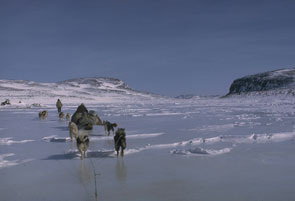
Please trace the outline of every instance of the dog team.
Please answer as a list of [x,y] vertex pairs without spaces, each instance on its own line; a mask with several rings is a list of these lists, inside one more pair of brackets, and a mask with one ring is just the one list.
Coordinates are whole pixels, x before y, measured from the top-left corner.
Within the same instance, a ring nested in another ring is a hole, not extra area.
[[[81,157],[82,161],[85,157],[85,154],[89,146],[89,139],[88,132],[85,132],[85,130],[81,129],[80,130],[78,125],[72,121],[70,113],[64,114],[66,113],[62,112],[62,108],[63,104],[61,102],[59,98],[56,103],[56,105],[59,115],[59,119],[62,120],[65,118],[69,121],[69,133],[71,141],[75,138],[76,142],[77,148],[81,154]],[[106,133],[109,137],[111,130],[114,137],[114,146],[118,157],[119,155],[119,151],[122,157],[124,156],[124,150],[126,147],[126,136],[125,129],[123,128],[118,128],[116,132],[115,133],[115,129],[118,125],[119,124],[108,122],[110,121],[103,121],[102,124],[104,127]],[[41,119],[45,119],[48,115],[48,111],[44,110],[44,111],[39,112],[39,118]],[[81,106],[86,107],[82,103]]]

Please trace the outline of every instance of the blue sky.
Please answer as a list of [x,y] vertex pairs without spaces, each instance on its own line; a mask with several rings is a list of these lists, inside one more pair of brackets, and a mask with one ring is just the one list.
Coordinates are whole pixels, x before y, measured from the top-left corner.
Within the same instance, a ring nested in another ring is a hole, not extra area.
[[193,93],[199,95],[226,94],[233,80],[246,75],[283,68],[295,67],[295,2],[283,0],[254,0],[227,0],[176,0],[104,0],[71,1],[65,0],[30,0],[0,0],[0,79],[22,79],[43,82],[51,82],[80,77],[115,77],[123,80],[131,87],[139,90],[153,92],[170,96]]

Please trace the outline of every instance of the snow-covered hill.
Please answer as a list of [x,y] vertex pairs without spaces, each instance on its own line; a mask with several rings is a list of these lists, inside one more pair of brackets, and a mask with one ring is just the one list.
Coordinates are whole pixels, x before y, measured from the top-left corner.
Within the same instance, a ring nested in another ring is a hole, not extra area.
[[39,83],[31,81],[21,80],[0,80],[0,100],[1,102],[9,98],[12,105],[30,105],[34,104],[49,105],[54,105],[57,99],[61,99],[63,103],[74,104],[86,103],[90,104],[107,103],[123,103],[126,101],[141,101],[150,100],[161,96],[137,91],[132,89],[125,83],[119,79],[94,77],[95,78],[80,78],[67,80],[55,83]]
[[272,71],[251,75],[247,76],[234,80],[230,87],[229,93],[227,95],[243,94],[252,95],[290,95],[295,96],[295,68],[290,69],[283,69]]

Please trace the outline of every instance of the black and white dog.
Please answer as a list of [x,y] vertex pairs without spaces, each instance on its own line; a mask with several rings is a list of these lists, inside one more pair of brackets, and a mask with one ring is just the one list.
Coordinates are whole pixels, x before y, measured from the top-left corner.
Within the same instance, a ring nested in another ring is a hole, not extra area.
[[116,123],[112,123],[108,121],[103,121],[103,126],[104,124],[105,131],[107,135],[110,135],[110,132],[111,130],[114,135],[114,128],[118,126]]
[[69,134],[72,142],[73,136],[76,140],[76,142],[77,148],[81,154],[81,159],[83,160],[85,158],[85,154],[88,149],[89,145],[89,137],[87,132],[83,131],[79,132],[77,125],[73,122],[69,122]]
[[85,154],[88,149],[89,145],[89,137],[87,133],[80,133],[76,139],[76,141],[77,147],[81,154],[81,159],[83,160],[85,158]]

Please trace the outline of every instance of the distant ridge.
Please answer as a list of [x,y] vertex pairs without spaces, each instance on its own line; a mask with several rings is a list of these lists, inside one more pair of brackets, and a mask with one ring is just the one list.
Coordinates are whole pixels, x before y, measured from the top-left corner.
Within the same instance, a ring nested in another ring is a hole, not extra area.
[[193,94],[181,94],[183,95],[179,95],[174,98],[179,99],[191,99],[197,96]]
[[84,78],[75,78],[62,81],[57,82],[57,83],[62,84],[76,83],[79,84],[90,84],[94,86],[100,87],[101,86],[105,83],[107,83],[107,82],[117,86],[117,87],[126,89],[130,89],[127,84],[126,84],[121,80],[117,78],[105,77],[88,77]]
[[162,97],[159,95],[137,91],[129,87],[126,83],[121,80],[116,78],[96,77],[90,77],[86,78],[77,78],[51,83],[41,83],[25,80],[0,80],[0,99],[5,100],[10,99],[12,103],[18,103],[23,102],[32,104],[36,103],[41,104],[55,104],[57,98],[61,98],[63,102],[76,104],[85,103],[93,104],[102,103],[112,103],[110,102],[124,103],[125,101],[138,102]]

